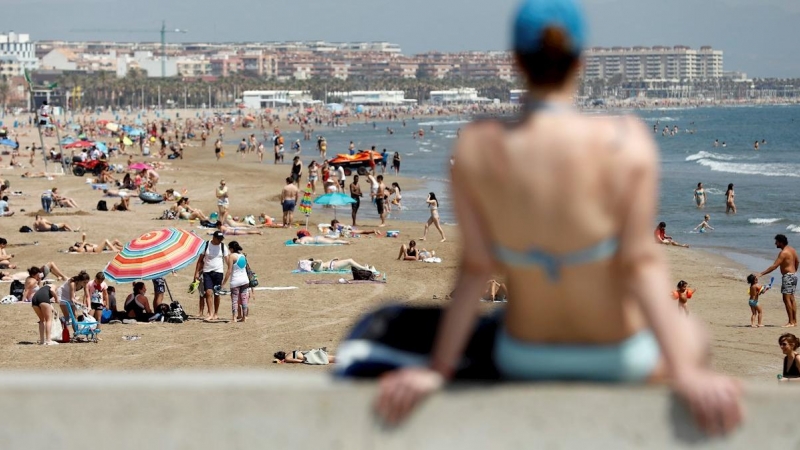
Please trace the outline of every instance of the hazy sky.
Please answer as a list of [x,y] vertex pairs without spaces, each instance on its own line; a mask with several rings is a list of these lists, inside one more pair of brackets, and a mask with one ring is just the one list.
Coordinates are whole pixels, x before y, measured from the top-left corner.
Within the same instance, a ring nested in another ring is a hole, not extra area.
[[[30,33],[34,39],[157,41],[161,20],[166,18],[168,28],[188,28],[189,34],[169,34],[169,41],[281,41],[285,40],[388,41],[400,44],[406,54],[434,50],[449,51],[506,49],[509,41],[509,24],[516,1],[504,0],[178,0],[0,0],[0,30]],[[660,45],[710,45],[725,51],[725,70],[742,70],[753,76],[800,77],[800,0],[584,0],[589,19],[591,44],[607,46]],[[153,29],[152,33],[81,34],[69,32],[76,28]]]

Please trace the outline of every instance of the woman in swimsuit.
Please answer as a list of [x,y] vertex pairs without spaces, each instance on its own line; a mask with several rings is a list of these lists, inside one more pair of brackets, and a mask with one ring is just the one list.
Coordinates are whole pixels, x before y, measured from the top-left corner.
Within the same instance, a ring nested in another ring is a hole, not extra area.
[[680,313],[669,301],[669,271],[662,248],[651,244],[650,233],[657,209],[658,175],[658,150],[648,130],[637,118],[587,118],[572,106],[577,84],[584,33],[582,15],[576,0],[562,0],[543,9],[536,0],[524,0],[515,22],[515,59],[528,84],[528,97],[521,120],[512,127],[490,120],[469,125],[457,141],[451,182],[455,208],[464,243],[454,298],[442,318],[428,366],[401,368],[382,376],[375,409],[388,423],[399,423],[424,398],[443,387],[455,372],[479,315],[479,298],[491,274],[503,275],[513,301],[508,303],[497,332],[493,354],[498,371],[505,379],[643,382],[669,378],[671,387],[687,402],[700,427],[713,434],[732,430],[742,420],[741,389],[736,381],[708,369],[708,346],[698,325]]
[[144,282],[135,282],[133,285],[133,293],[126,298],[124,305],[124,309],[127,318],[134,319],[139,322],[148,322],[153,313],[146,295],[146,287]]
[[[35,291],[31,298],[31,304],[39,320],[38,326],[40,339],[37,344],[44,345],[55,345],[58,343],[53,340],[51,335],[52,325],[55,315],[53,305],[58,302],[56,296],[49,285],[47,285]],[[39,283],[36,279],[33,283]]]
[[79,209],[73,198],[66,197],[62,196],[57,192],[57,187],[53,187],[51,190],[54,202],[60,207],[74,208]]
[[442,227],[441,227],[438,210],[439,204],[435,194],[436,193],[430,192],[426,202],[430,210],[430,216],[424,228],[424,232],[423,237],[419,239],[423,241],[426,240],[428,229],[432,223],[441,234],[441,242],[445,242],[446,240]]
[[706,193],[704,190],[702,183],[697,183],[697,187],[694,191],[694,196],[697,208],[704,208],[706,201]]
[[333,239],[322,236],[306,236],[299,238],[293,238],[293,243],[300,245],[333,244],[348,245],[352,244],[350,242],[345,240]]
[[418,261],[435,256],[435,251],[428,251],[425,249],[417,249],[415,240],[411,240],[407,247],[405,244],[401,245],[399,255],[397,259],[407,261]]
[[[57,296],[64,318],[69,318],[68,303],[74,305],[78,305],[77,294],[79,291],[83,291],[83,300],[80,304],[88,309],[89,305],[88,300],[89,298],[87,286],[91,278],[86,271],[81,271],[79,274],[69,279],[56,290]],[[78,316],[78,312],[73,305],[73,312]]]
[[781,382],[798,381],[800,378],[800,355],[797,351],[800,346],[800,340],[794,334],[786,333],[779,336],[779,345],[784,355],[782,375],[778,378]]
[[348,270],[352,267],[362,270],[377,272],[377,270],[372,266],[361,264],[351,259],[344,259],[334,258],[334,259],[327,261],[312,259],[311,261],[312,270],[316,272],[324,271],[333,272],[345,270]]
[[312,194],[316,194],[316,183],[318,179],[319,166],[315,160],[309,164],[308,169],[309,173],[308,180],[311,185]]
[[[279,351],[274,354],[275,362],[280,363],[293,363],[300,364],[304,363],[306,359],[302,351],[293,351],[289,353],[283,351]],[[328,355],[328,363],[332,364],[335,363],[335,356],[332,355]]]
[[94,244],[86,242],[86,234],[82,233],[82,242],[77,242],[68,248],[68,253],[101,253],[105,251],[121,252],[124,246],[118,239],[111,240],[105,239],[102,245]]
[[729,183],[726,193],[726,213],[736,214],[736,207],[734,201],[735,194],[734,191],[734,183]]
[[218,214],[220,219],[225,217],[228,211],[229,207],[229,200],[228,189],[226,185],[226,181],[224,180],[220,180],[220,184],[216,190],[216,194],[218,209]]

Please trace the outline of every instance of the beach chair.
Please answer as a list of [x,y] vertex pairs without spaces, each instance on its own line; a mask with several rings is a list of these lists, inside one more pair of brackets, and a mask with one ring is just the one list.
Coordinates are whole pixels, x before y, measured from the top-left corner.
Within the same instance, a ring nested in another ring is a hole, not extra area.
[[79,322],[76,317],[73,310],[73,306],[71,302],[66,302],[69,318],[71,322],[73,330],[73,340],[77,339],[80,336],[85,337],[87,341],[98,342],[97,335],[102,331],[96,328],[99,324],[96,322]]

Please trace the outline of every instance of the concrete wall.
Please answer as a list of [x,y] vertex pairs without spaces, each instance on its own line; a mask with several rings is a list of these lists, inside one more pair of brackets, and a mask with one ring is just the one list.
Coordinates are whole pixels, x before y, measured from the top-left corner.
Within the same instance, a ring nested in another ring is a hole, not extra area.
[[375,387],[370,384],[336,383],[314,368],[300,367],[278,373],[198,373],[170,372],[129,374],[119,373],[0,373],[0,450],[143,449],[346,449],[555,449],[562,448],[605,449],[649,448],[788,449],[800,448],[797,416],[800,384],[749,386],[747,399],[748,419],[743,428],[725,440],[706,440],[691,425],[684,410],[663,388],[614,388],[599,386],[518,385],[490,386],[457,386],[429,400],[407,424],[395,430],[382,427],[370,412]]

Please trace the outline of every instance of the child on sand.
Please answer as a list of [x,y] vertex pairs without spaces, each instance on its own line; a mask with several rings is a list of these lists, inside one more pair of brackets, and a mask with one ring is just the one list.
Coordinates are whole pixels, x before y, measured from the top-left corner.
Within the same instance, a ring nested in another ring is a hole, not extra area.
[[763,326],[763,322],[762,309],[758,302],[760,295],[769,290],[769,286],[762,286],[758,284],[758,277],[754,274],[749,274],[746,281],[750,284],[749,293],[749,304],[751,311],[751,327],[755,328]]
[[676,291],[673,291],[673,296],[679,303],[679,307],[687,316],[689,315],[688,304],[688,299],[691,299],[696,290],[688,287],[688,283],[682,280],[678,282]]

